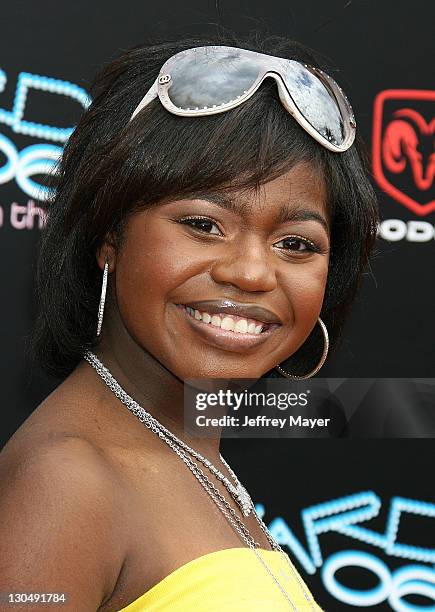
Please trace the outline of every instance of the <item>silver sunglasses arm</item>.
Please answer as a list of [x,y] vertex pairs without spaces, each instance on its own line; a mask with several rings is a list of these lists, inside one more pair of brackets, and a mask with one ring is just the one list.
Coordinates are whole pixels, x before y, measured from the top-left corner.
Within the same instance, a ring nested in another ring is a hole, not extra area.
[[142,99],[134,111],[129,121],[130,121],[147,105],[154,99],[158,96],[158,92],[157,88],[158,82],[158,77],[157,77],[150,89]]

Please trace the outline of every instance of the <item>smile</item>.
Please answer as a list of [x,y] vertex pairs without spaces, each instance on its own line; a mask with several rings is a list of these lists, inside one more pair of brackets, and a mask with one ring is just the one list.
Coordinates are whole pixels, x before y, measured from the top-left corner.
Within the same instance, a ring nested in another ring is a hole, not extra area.
[[177,308],[188,322],[193,330],[200,334],[203,339],[220,348],[225,348],[240,351],[259,345],[266,341],[275,331],[280,325],[272,323],[272,324],[227,314],[210,314],[206,312],[202,312],[182,304],[176,304]]

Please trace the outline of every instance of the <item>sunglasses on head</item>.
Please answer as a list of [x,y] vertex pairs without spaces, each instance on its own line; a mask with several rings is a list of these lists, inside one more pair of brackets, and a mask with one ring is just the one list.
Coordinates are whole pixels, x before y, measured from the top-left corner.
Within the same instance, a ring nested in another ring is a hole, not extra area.
[[169,112],[181,116],[202,116],[225,112],[243,103],[253,95],[266,77],[274,78],[278,87],[279,98],[286,109],[305,131],[324,147],[335,152],[343,152],[351,146],[355,138],[356,124],[351,105],[339,85],[329,76],[319,69],[299,61],[277,57],[235,47],[221,46],[204,46],[187,49],[176,54],[164,63],[158,76],[131,116],[130,121],[148,104],[158,96],[162,104]]

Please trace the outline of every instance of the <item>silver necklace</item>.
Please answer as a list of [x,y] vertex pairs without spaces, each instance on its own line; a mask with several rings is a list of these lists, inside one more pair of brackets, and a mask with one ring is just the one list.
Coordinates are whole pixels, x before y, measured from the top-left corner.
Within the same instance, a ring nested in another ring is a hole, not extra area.
[[[236,483],[236,487],[208,460],[177,437],[127,394],[111,373],[91,351],[86,351],[83,358],[92,366],[103,381],[120,401],[148,428],[159,436],[180,458],[186,465],[197,479],[235,530],[256,556],[260,562],[277,585],[289,603],[292,610],[297,611],[296,607],[279,581],[256,550],[260,545],[251,535],[243,522],[231,506],[213,483],[187,454],[189,453],[203,463],[226,487],[241,508],[244,515],[249,505],[248,515],[252,511],[273,550],[280,552],[285,559],[297,581],[311,610],[316,610],[313,606],[314,602],[294,568],[288,556],[274,539],[257,513],[251,498],[231,468],[220,453],[220,458]],[[241,498],[243,492],[243,502]]]
[[220,453],[220,458],[229,471],[231,476],[235,482],[235,485],[217,468],[207,459],[202,456],[199,452],[191,448],[150,414],[146,411],[132,398],[125,391],[114,378],[110,372],[98,359],[94,354],[89,351],[85,354],[84,358],[94,367],[104,381],[118,398],[122,402],[134,412],[133,408],[146,413],[146,419],[160,429],[171,439],[205,465],[224,485],[235,501],[239,506],[244,516],[249,516],[254,507],[252,500],[244,486],[241,483],[234,472],[228,465]]

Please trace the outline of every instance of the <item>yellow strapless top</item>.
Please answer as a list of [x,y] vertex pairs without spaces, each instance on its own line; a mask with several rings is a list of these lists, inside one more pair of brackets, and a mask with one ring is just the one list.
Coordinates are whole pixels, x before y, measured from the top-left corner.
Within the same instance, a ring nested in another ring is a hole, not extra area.
[[[289,610],[321,612],[321,608],[316,604],[302,579],[293,566],[294,573],[280,552],[263,549],[256,549],[288,594],[295,608],[293,608],[255,554],[250,548],[229,548],[206,554],[179,567],[141,596],[125,607],[119,612],[257,612],[288,612]],[[309,598],[308,602],[301,585],[305,588]]]

